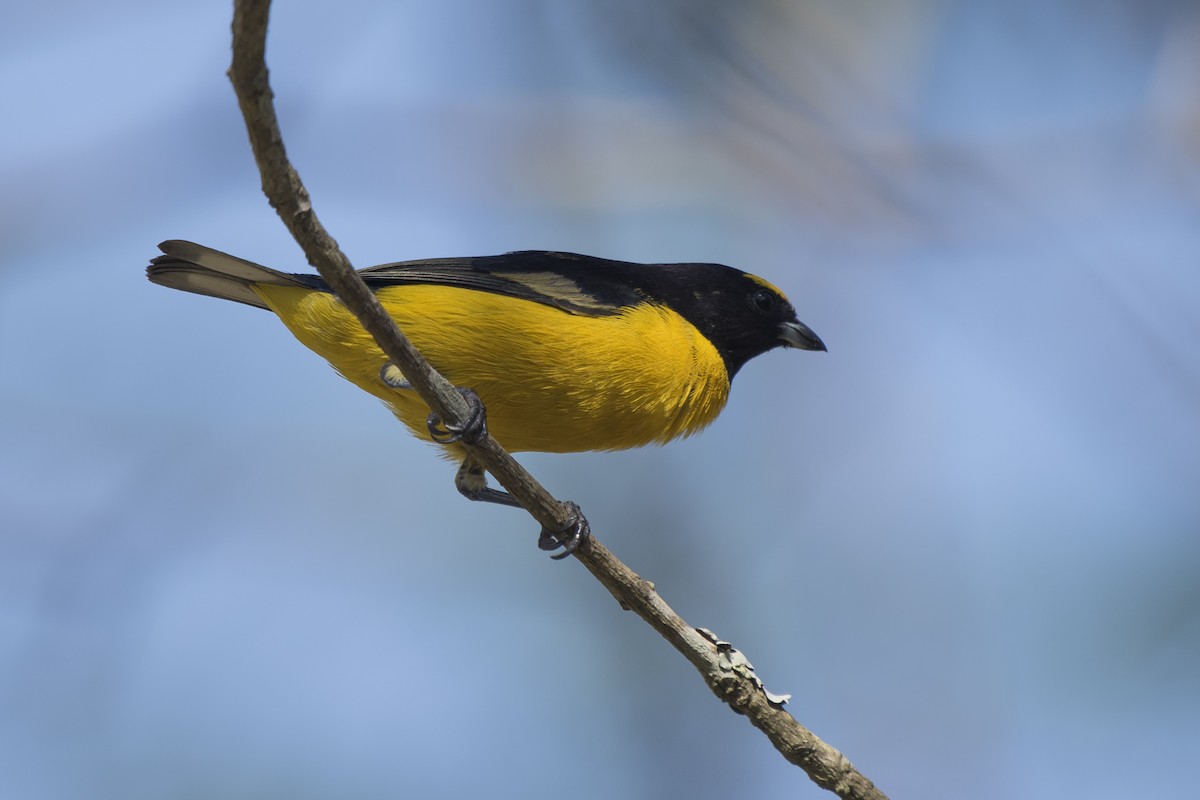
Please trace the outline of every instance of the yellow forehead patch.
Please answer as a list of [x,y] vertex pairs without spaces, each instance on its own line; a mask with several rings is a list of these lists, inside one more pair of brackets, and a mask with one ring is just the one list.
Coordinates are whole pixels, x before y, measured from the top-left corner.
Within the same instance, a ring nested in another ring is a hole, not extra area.
[[775,293],[787,301],[786,295],[782,291],[765,279],[749,273],[745,273],[747,278]]

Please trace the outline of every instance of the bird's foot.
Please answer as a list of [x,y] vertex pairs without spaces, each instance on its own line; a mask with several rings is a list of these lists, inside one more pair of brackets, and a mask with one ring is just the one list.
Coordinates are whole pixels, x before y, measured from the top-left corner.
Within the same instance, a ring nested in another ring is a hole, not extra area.
[[471,389],[463,387],[455,387],[467,402],[469,408],[467,418],[459,425],[446,424],[437,412],[431,412],[427,418],[427,427],[433,440],[439,444],[445,445],[460,442],[474,444],[484,439],[488,434],[485,408],[477,393]]
[[545,551],[552,551],[561,548],[562,552],[552,555],[551,559],[560,560],[572,555],[584,541],[590,537],[590,525],[577,504],[571,501],[566,501],[565,505],[568,511],[568,522],[556,532],[543,527],[538,542],[538,547]]

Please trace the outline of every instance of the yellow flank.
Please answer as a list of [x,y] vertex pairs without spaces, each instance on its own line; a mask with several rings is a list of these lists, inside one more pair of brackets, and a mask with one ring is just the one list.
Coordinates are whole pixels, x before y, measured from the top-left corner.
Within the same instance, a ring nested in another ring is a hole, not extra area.
[[[644,303],[612,316],[578,316],[535,302],[487,292],[433,285],[408,285],[383,288],[377,294],[383,306],[432,365],[453,383],[474,389],[485,403],[490,432],[509,451],[564,452],[625,449],[693,434],[713,421],[727,402],[730,383],[724,363],[714,346],[692,325],[669,308]],[[418,437],[427,440],[427,407],[413,389],[391,389],[378,375],[386,359],[371,337],[331,294],[299,287],[255,285],[254,289],[302,343],[327,360],[344,378],[383,400]]]

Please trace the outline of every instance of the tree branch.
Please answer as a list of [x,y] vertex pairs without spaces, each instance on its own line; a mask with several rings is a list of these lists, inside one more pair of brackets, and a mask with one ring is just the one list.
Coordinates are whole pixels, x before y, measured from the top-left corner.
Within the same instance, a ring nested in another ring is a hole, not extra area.
[[[261,177],[263,191],[309,260],[434,412],[449,424],[463,423],[470,409],[455,387],[428,364],[389,317],[316,216],[307,191],[287,157],[274,107],[264,55],[270,0],[235,0],[233,23],[233,59],[228,74],[236,92]],[[782,700],[768,695],[744,658],[729,646],[687,624],[656,592],[652,584],[635,574],[591,535],[573,554],[623,606],[641,617],[693,664],[716,695],[762,730],[785,758],[803,769],[814,782],[844,798],[859,800],[886,800],[885,796],[838,751],[821,740],[782,709]],[[510,492],[545,529],[560,530],[572,520],[566,505],[557,501],[490,436],[469,448],[473,456]]]

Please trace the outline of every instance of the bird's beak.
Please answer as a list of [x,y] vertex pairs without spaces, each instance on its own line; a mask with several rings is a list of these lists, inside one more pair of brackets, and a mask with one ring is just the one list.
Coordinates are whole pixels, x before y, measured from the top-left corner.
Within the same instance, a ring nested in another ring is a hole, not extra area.
[[803,323],[798,321],[787,321],[780,324],[779,337],[784,346],[813,351],[827,351],[827,348],[819,336]]

